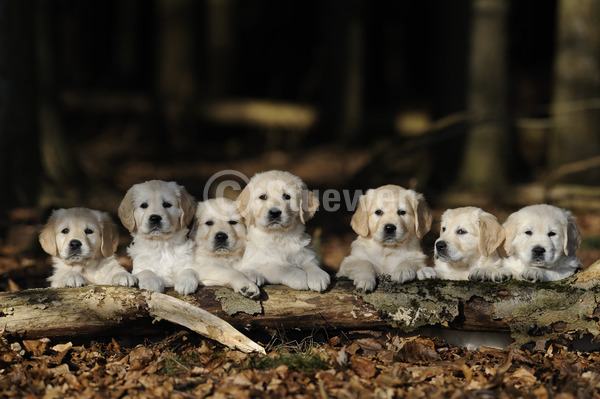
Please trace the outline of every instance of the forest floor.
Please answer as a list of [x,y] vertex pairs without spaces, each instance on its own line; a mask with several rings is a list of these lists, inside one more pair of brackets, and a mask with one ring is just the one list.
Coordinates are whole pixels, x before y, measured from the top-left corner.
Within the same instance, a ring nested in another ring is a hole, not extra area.
[[[476,350],[453,346],[435,337],[398,335],[395,331],[276,331],[250,332],[250,337],[266,347],[266,355],[243,353],[225,348],[190,331],[176,327],[153,336],[131,336],[117,330],[112,336],[25,340],[4,335],[0,323],[0,397],[30,398],[97,397],[105,398],[154,397],[184,398],[201,397],[320,397],[353,398],[372,397],[451,398],[488,397],[583,398],[600,397],[600,351],[581,352],[565,344],[553,343],[542,351],[532,352],[524,348],[505,350],[482,347]],[[363,153],[354,153],[341,157],[329,151],[295,158],[275,153],[251,163],[225,164],[198,162],[182,165],[151,166],[138,163],[134,166],[121,165],[118,175],[110,166],[110,159],[84,149],[79,152],[86,174],[93,177],[101,188],[111,178],[112,189],[96,189],[85,201],[89,207],[110,210],[113,215],[124,192],[131,184],[151,178],[172,178],[183,181],[191,192],[199,199],[203,183],[217,170],[235,169],[249,176],[256,171],[274,168],[287,169],[322,187],[346,174],[351,174],[367,161]],[[14,208],[0,224],[0,292],[47,286],[50,262],[37,243],[37,235],[47,215],[44,211]],[[333,272],[347,253],[355,234],[349,229],[350,212],[333,215],[319,215],[308,225],[325,264]],[[575,212],[583,238],[578,254],[585,268],[600,258],[600,213]],[[126,265],[125,248],[131,240],[123,229],[118,256]],[[435,225],[425,240],[426,251],[429,255],[440,226]],[[494,212],[502,220],[511,210],[495,208]],[[443,209],[434,208],[434,219],[438,221]],[[114,151],[117,142],[107,146]],[[125,136],[122,146],[129,145]],[[355,161],[348,165],[348,156]]]

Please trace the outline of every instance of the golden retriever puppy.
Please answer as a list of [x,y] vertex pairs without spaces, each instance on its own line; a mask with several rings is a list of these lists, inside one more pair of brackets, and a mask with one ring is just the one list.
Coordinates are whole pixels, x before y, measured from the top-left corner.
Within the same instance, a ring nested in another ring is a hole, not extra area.
[[337,275],[350,278],[358,290],[371,291],[375,289],[377,275],[385,274],[391,276],[392,280],[403,283],[416,279],[426,279],[436,277],[435,270],[425,265],[426,257],[420,246],[420,239],[431,229],[432,215],[422,194],[394,185],[386,185],[375,189],[371,189],[359,198],[358,206],[351,220],[351,226],[358,236],[351,246],[351,253],[342,262]]
[[553,206],[545,204],[538,204],[525,207],[510,215],[503,225],[506,233],[505,251],[509,257],[504,260],[504,267],[510,270],[515,278],[532,282],[540,282],[560,280],[573,274],[581,264],[575,253],[581,241],[581,236],[573,216],[569,211]]
[[310,236],[305,233],[305,224],[317,210],[319,203],[300,178],[290,173],[281,171],[268,171],[254,175],[237,199],[238,210],[247,222],[247,240],[246,249],[239,270],[259,286],[266,283],[285,285],[298,290],[324,291],[330,283],[330,276],[320,268],[314,251],[310,245]]
[[133,263],[133,275],[139,279],[139,288],[163,292],[165,287],[172,287],[179,273],[193,264],[194,250],[194,241],[188,238],[188,226],[194,217],[196,201],[183,187],[174,182],[168,182],[157,180],[153,180],[133,185],[127,192],[119,206],[118,213],[121,222],[131,233],[133,240],[128,249],[128,253]]
[[195,260],[193,268],[187,269],[180,274],[175,282],[175,290],[183,295],[193,293],[197,288],[199,284],[203,286],[227,286],[245,296],[253,298],[260,294],[260,289],[241,272],[236,269],[242,258],[246,244],[246,227],[234,201],[224,198],[217,198],[198,203],[196,214],[196,226],[189,235],[195,240]]
[[118,230],[108,213],[85,208],[71,208],[54,210],[39,236],[40,243],[45,252],[52,256],[54,270],[52,276],[48,279],[52,287],[78,287],[90,284],[132,286],[136,284],[136,279],[122,267],[114,256],[118,243]]
[[459,208],[446,210],[442,215],[440,236],[435,243],[435,264],[434,268],[439,278],[453,280],[494,281],[504,281],[511,278],[512,273],[502,270],[502,258],[498,250],[504,242],[505,238],[504,230],[494,215],[475,207],[463,207]]

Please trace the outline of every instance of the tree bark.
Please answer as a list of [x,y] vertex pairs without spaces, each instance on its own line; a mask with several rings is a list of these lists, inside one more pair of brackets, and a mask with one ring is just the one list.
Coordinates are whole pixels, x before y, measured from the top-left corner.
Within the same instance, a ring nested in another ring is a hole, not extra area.
[[472,0],[473,13],[472,19],[468,95],[468,109],[473,121],[468,133],[465,152],[459,175],[459,186],[466,188],[479,189],[492,194],[506,182],[506,154],[508,132],[507,113],[507,64],[506,55],[508,2],[501,0]]
[[560,282],[537,284],[514,282],[498,284],[494,283],[454,282],[440,280],[420,281],[401,285],[381,278],[376,291],[368,294],[355,291],[351,282],[346,280],[335,281],[327,292],[322,294],[309,291],[295,291],[283,286],[265,286],[260,301],[250,300],[221,287],[204,287],[193,296],[179,297],[182,304],[196,305],[158,313],[148,304],[151,299],[162,295],[132,288],[118,287],[84,287],[76,289],[40,289],[9,293],[0,293],[0,323],[7,333],[26,338],[99,334],[112,335],[118,326],[120,333],[148,333],[147,329],[140,331],[141,322],[158,317],[186,326],[175,316],[199,307],[240,329],[299,329],[312,331],[321,328],[330,330],[394,328],[402,332],[418,332],[421,328],[434,327],[449,330],[504,333],[513,338],[513,346],[531,345],[541,350],[549,340],[570,340],[587,335],[600,340],[598,321],[600,306],[597,302],[597,283],[600,279],[600,261],[585,271]]
[[[598,109],[598,100],[600,96],[600,28],[597,23],[600,18],[600,2],[593,0],[560,0],[558,7],[558,28],[557,49],[555,63],[553,114],[554,130],[550,140],[549,163],[551,168],[555,169],[565,164],[593,157],[600,153],[600,113]],[[567,176],[561,180],[571,183],[597,184],[600,173],[600,167],[592,170]]]

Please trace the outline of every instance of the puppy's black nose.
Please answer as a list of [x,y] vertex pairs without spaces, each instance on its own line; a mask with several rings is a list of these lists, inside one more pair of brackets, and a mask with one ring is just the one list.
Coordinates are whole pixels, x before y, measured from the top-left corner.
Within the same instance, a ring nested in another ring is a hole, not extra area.
[[154,225],[158,224],[161,222],[162,218],[161,216],[156,214],[152,214],[149,218],[150,223],[151,223]]
[[532,250],[533,255],[536,257],[543,257],[545,252],[546,252],[545,248],[544,248],[540,246],[535,246]]
[[76,250],[80,249],[82,245],[81,241],[77,240],[72,240],[69,242],[69,246],[70,250]]
[[268,211],[269,216],[272,220],[276,219],[280,217],[282,213],[282,211],[276,208],[273,208]]
[[395,225],[391,224],[387,224],[384,226],[384,230],[386,234],[393,234],[397,229],[397,227]]
[[215,234],[215,241],[220,242],[218,243],[222,243],[226,241],[227,241],[228,237],[229,236],[225,233],[223,232],[219,232]]
[[445,241],[437,241],[435,245],[436,249],[439,251],[445,251],[447,247],[447,245]]

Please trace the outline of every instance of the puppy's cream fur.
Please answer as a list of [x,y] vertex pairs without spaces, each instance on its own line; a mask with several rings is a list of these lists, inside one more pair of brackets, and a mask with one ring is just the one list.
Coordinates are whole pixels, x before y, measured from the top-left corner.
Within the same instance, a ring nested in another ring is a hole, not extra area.
[[435,264],[434,268],[438,276],[443,279],[456,280],[493,281],[504,281],[510,279],[511,273],[502,270],[502,259],[498,250],[504,242],[506,234],[494,215],[475,207],[463,207],[459,208],[446,210],[442,216],[440,236],[435,245]]
[[237,209],[235,201],[224,198],[216,198],[199,203],[196,212],[196,226],[189,235],[195,240],[195,260],[193,268],[187,269],[179,275],[175,283],[175,290],[183,295],[193,293],[199,285],[206,286],[229,286],[236,292],[249,297],[257,297],[260,293],[260,289],[241,272],[236,270],[243,256],[246,244],[246,228],[243,219]]
[[505,250],[509,257],[504,260],[504,266],[512,272],[514,278],[535,282],[553,281],[562,279],[572,275],[581,264],[576,256],[576,252],[581,240],[581,235],[571,212],[557,207],[545,204],[538,204],[525,207],[509,216],[503,225],[506,232]]
[[122,267],[114,256],[118,242],[118,230],[108,213],[85,208],[68,208],[53,211],[47,223],[41,231],[39,237],[40,243],[45,252],[52,256],[54,270],[52,276],[48,279],[52,287],[78,287],[91,284],[132,286],[136,284],[136,279]]
[[167,287],[173,286],[179,273],[193,264],[194,250],[194,242],[187,237],[189,231],[188,227],[194,216],[196,201],[183,187],[174,182],[168,182],[157,180],[153,180],[133,185],[127,192],[120,205],[118,212],[121,222],[131,233],[133,240],[128,249],[128,253],[133,262],[133,273],[138,279],[140,288],[161,292]]
[[319,205],[318,201],[308,189],[300,178],[290,173],[281,171],[269,171],[254,175],[237,199],[238,209],[247,222],[247,246],[239,269],[259,286],[266,283],[283,284],[298,290],[313,290],[319,292],[325,291],[330,282],[330,276],[320,268],[313,249],[310,245],[310,236],[305,233],[305,224],[315,213]]
[[338,275],[350,278],[358,289],[372,291],[376,285],[376,276],[383,274],[390,275],[392,280],[404,283],[416,278],[420,279],[435,278],[434,269],[425,265],[426,257],[420,248],[420,239],[429,231],[432,221],[431,213],[422,194],[394,185],[386,185],[375,189],[371,189],[359,198],[358,206],[351,220],[352,229],[359,235],[351,246],[351,254],[342,261]]

